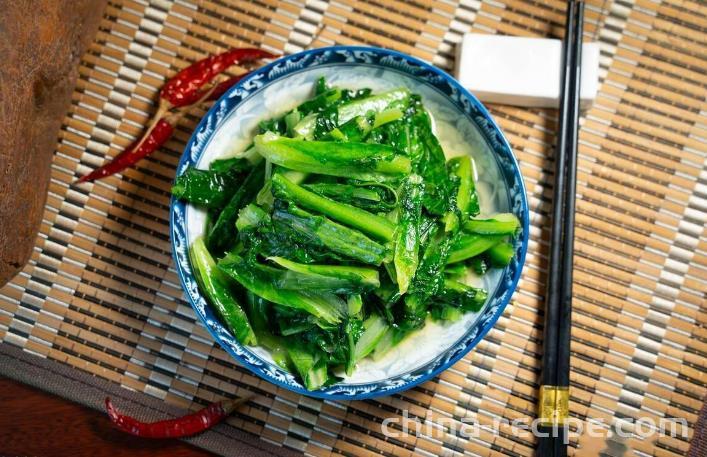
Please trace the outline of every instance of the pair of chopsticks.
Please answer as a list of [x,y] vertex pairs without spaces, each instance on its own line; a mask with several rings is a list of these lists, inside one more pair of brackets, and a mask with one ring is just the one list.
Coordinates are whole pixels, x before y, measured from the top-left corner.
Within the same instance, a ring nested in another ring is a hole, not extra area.
[[578,131],[581,71],[581,58],[584,4],[582,0],[569,0],[567,7],[566,25],[563,50],[562,87],[559,110],[559,120],[555,157],[556,162],[554,196],[545,317],[541,383],[538,402],[540,424],[539,431],[550,434],[548,437],[538,436],[537,457],[567,457],[567,430],[565,425],[569,412],[570,338],[572,297],[574,228]]

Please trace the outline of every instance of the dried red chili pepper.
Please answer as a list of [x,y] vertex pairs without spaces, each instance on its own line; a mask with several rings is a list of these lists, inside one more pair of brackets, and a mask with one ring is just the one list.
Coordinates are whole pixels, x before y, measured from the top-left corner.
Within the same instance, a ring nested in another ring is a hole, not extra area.
[[[79,179],[77,183],[89,182],[106,177],[123,170],[150,154],[163,145],[171,136],[177,121],[181,116],[176,113],[158,121],[146,135],[133,143],[111,161]],[[206,101],[214,101],[219,98],[233,86],[250,73],[243,74],[231,77],[225,80],[209,89],[198,91],[197,102]]]
[[160,93],[161,98],[168,101],[174,108],[194,104],[204,94],[198,90],[229,67],[237,63],[251,62],[259,59],[276,57],[275,55],[263,50],[255,48],[234,48],[220,54],[207,57],[181,70],[164,85]]
[[109,176],[128,168],[160,147],[171,137],[177,122],[184,113],[179,110],[164,118],[166,113],[175,108],[184,108],[205,101],[214,101],[249,73],[232,77],[218,84],[212,85],[211,89],[199,90],[205,85],[233,64],[250,62],[263,58],[278,57],[268,52],[253,48],[235,48],[221,54],[203,59],[180,71],[165,84],[160,93],[160,104],[151,124],[141,139],[135,142],[108,163],[79,179],[78,183],[88,182]]
[[145,136],[132,144],[109,162],[94,170],[90,173],[81,177],[78,181],[80,183],[93,181],[97,179],[103,178],[119,172],[135,164],[136,162],[150,154],[163,145],[172,135],[177,121],[180,116],[172,115],[161,119],[147,132]]
[[105,401],[106,409],[110,419],[120,430],[138,436],[148,438],[176,438],[190,436],[202,432],[220,422],[229,415],[235,408],[252,397],[243,397],[235,400],[226,400],[215,402],[200,410],[182,417],[150,423],[143,422],[129,416],[117,412],[109,397]]

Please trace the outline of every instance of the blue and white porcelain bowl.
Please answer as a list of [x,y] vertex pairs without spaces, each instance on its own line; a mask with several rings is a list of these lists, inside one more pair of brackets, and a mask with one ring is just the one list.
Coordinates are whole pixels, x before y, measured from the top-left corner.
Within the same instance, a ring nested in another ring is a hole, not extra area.
[[311,96],[314,82],[322,75],[333,85],[349,88],[371,87],[376,92],[403,86],[421,95],[426,106],[433,116],[436,133],[448,155],[470,154],[474,160],[482,213],[514,212],[523,224],[515,242],[515,255],[509,266],[502,270],[495,270],[476,281],[489,291],[489,298],[480,312],[466,315],[462,320],[449,324],[428,323],[423,330],[407,339],[383,358],[375,362],[365,359],[357,368],[353,376],[324,389],[310,392],[292,375],[275,364],[266,350],[242,345],[221,323],[198,289],[189,261],[188,245],[204,231],[205,213],[195,207],[173,199],[171,203],[170,229],[176,266],[187,297],[195,311],[215,340],[241,364],[262,378],[292,391],[320,398],[354,400],[386,395],[410,388],[437,375],[469,352],[494,325],[509,301],[519,279],[527,248],[529,212],[522,178],[509,144],[483,105],[448,74],[415,58],[390,50],[366,47],[340,46],[307,51],[282,58],[255,71],[226,93],[207,113],[194,132],[178,165],[177,176],[190,166],[206,168],[213,159],[237,155],[248,147],[260,121],[286,112]]

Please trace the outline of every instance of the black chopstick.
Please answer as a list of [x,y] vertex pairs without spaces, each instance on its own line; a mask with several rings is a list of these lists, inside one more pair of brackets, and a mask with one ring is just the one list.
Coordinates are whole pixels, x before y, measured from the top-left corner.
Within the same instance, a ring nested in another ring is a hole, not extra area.
[[562,348],[561,355],[557,361],[557,372],[558,386],[569,386],[570,360],[570,338],[572,299],[574,239],[577,169],[581,70],[582,37],[583,21],[583,4],[580,0],[577,4],[577,18],[576,22],[577,32],[577,38],[575,42],[573,88],[572,94],[573,102],[571,117],[573,129],[568,150],[566,168],[566,197],[564,203],[563,223],[564,229],[562,269],[560,304],[562,312],[560,320],[560,330],[558,339]]
[[[553,212],[549,264],[548,269],[541,383],[539,399],[539,418],[543,421],[538,429],[548,437],[539,436],[536,457],[565,457],[567,453],[566,438],[567,430],[562,424],[568,413],[570,361],[570,338],[572,298],[572,279],[577,150],[581,71],[581,55],[583,20],[583,2],[569,0],[567,7],[566,26],[563,50],[563,68],[556,153],[555,184],[553,199]],[[554,427],[548,423],[552,417],[556,418]]]
[[[558,353],[556,374],[558,386],[567,388],[566,404],[567,408],[567,415],[569,415],[569,400],[571,345],[571,324],[573,281],[574,238],[575,222],[576,191],[579,129],[579,115],[581,91],[581,73],[583,22],[584,4],[579,0],[576,10],[574,53],[572,88],[573,103],[571,116],[573,129],[569,147],[566,168],[566,196],[564,204],[563,220],[564,234],[563,245],[560,307],[561,313],[558,340],[560,349]],[[561,435],[555,442],[555,457],[567,457],[567,428],[563,428]]]

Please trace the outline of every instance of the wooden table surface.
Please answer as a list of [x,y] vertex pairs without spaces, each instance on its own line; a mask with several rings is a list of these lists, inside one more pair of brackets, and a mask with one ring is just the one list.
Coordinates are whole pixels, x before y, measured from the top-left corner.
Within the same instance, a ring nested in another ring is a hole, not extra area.
[[130,436],[112,427],[105,414],[84,407],[55,396],[5,378],[0,378],[0,456],[36,456],[41,457],[60,456],[123,457],[159,456],[182,457],[204,457],[214,455],[177,440],[151,440]]

